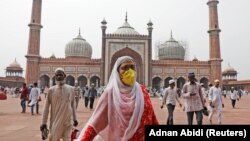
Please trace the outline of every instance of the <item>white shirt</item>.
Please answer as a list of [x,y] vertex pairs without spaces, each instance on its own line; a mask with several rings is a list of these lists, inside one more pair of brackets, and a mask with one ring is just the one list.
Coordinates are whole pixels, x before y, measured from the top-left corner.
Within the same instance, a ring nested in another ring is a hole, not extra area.
[[236,100],[237,98],[237,91],[235,89],[232,93],[231,89],[229,92],[232,100]]
[[33,88],[32,88],[29,96],[29,100],[31,100],[31,102],[29,104],[30,106],[37,103],[37,101],[40,95],[40,91],[39,88],[35,87]]
[[168,89],[167,87],[165,91],[164,89],[165,94],[164,92],[163,101],[163,105],[168,104],[176,105],[174,104],[176,104],[176,100],[180,103],[178,99],[177,91],[174,87],[172,90],[169,86]]
[[85,87],[84,92],[83,96],[85,97],[88,97],[89,89],[90,88],[86,89]]
[[221,105],[223,104],[222,99],[222,92],[221,88],[218,87],[218,88],[214,86],[210,88],[208,97],[211,102],[212,100],[212,105],[216,106]]
[[206,91],[204,87],[201,87],[201,91],[204,99],[206,98]]

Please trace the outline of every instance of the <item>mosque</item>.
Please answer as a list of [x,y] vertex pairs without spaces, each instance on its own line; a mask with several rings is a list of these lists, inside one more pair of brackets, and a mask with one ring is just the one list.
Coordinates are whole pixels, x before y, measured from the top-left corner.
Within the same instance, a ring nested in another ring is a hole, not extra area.
[[92,45],[82,37],[80,32],[69,42],[65,46],[65,58],[58,58],[53,54],[49,58],[45,58],[40,55],[40,35],[42,27],[41,20],[42,0],[33,0],[31,19],[29,25],[29,31],[28,52],[26,56],[27,59],[25,81],[28,85],[37,81],[40,87],[51,86],[55,84],[54,71],[57,67],[62,67],[65,71],[67,75],[66,79],[66,83],[73,86],[76,82],[81,87],[94,83],[98,87],[104,86],[108,83],[108,79],[114,64],[117,58],[124,55],[131,56],[135,60],[137,67],[137,81],[142,84],[148,87],[152,87],[158,89],[161,87],[167,87],[169,79],[176,79],[177,87],[180,88],[187,82],[187,74],[190,72],[195,72],[197,81],[205,84],[205,87],[216,79],[222,80],[221,64],[222,60],[220,50],[220,39],[219,35],[221,31],[219,27],[218,15],[217,10],[218,0],[208,0],[207,4],[209,9],[209,26],[208,30],[209,40],[209,59],[205,61],[201,61],[196,58],[192,60],[185,60],[186,48],[181,43],[174,39],[173,35],[171,34],[168,40],[158,46],[158,59],[152,59],[152,46],[153,24],[150,20],[147,24],[147,29],[148,33],[145,35],[138,33],[135,28],[129,24],[127,14],[124,22],[114,33],[106,33],[108,22],[104,19],[101,23],[102,40],[101,47],[101,58],[97,59],[92,58]]
[[157,89],[163,86],[168,86],[168,81],[174,78],[177,82],[177,87],[182,87],[185,82],[187,82],[187,74],[190,72],[195,72],[197,81],[204,83],[207,87],[209,81],[213,82],[216,78],[221,80],[221,63],[219,35],[220,32],[218,19],[217,8],[218,0],[210,0],[207,2],[209,9],[209,31],[208,29],[209,38],[210,58],[206,61],[200,61],[196,59],[192,60],[185,60],[185,49],[171,34],[169,40],[159,46],[159,60],[152,60],[152,46],[153,24],[150,20],[147,24],[148,35],[143,35],[136,31],[136,29],[130,25],[126,16],[124,24],[117,28],[116,32],[110,33],[106,33],[107,23],[105,19],[101,22],[102,41],[101,48],[101,59],[92,59],[92,49],[91,44],[82,37],[80,33],[71,41],[65,45],[65,58],[58,58],[54,55],[48,58],[43,58],[40,54],[40,33],[42,28],[41,21],[42,0],[35,0],[33,2],[31,18],[29,25],[30,30],[29,35],[28,53],[26,56],[27,60],[25,81],[29,84],[38,81],[41,87],[55,85],[54,74],[54,70],[58,67],[63,67],[67,74],[66,83],[72,85],[76,83],[82,87],[83,87],[92,83],[99,87],[107,84],[110,73],[117,58],[124,55],[128,55],[135,59],[137,66],[137,81],[142,84],[149,87],[153,87]]

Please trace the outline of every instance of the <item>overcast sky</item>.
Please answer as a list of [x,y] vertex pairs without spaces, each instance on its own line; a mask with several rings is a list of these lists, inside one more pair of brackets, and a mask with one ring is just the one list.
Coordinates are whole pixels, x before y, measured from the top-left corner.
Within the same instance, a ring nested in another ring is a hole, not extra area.
[[[147,23],[150,18],[153,23],[153,47],[159,42],[166,42],[169,38],[172,29],[174,39],[188,42],[189,54],[189,58],[193,59],[195,55],[199,60],[208,60],[209,53],[208,22],[208,11],[207,0],[87,0],[43,0],[42,13],[41,45],[40,52],[42,57],[49,57],[53,53],[58,57],[64,57],[64,50],[67,43],[77,36],[80,27],[82,37],[90,43],[93,51],[92,58],[101,58],[101,26],[100,22],[105,18],[107,22],[107,33],[112,33],[124,23],[126,10],[128,13],[128,22],[141,34],[147,34]],[[222,32],[220,34],[221,55],[223,59],[222,66],[224,70],[229,62],[232,67],[238,71],[238,79],[250,79],[250,63],[248,62],[250,55],[250,0],[219,0],[218,10],[219,20],[219,25]],[[26,60],[25,55],[27,54],[29,31],[28,25],[31,18],[32,0],[0,0],[0,49],[1,57],[0,70],[0,76],[5,76],[5,68],[16,59],[24,70],[26,69]]]

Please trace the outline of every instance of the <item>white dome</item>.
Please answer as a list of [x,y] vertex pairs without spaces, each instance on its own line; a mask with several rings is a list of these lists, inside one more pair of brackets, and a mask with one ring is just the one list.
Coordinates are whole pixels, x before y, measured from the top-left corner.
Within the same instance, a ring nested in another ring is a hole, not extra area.
[[16,60],[15,58],[14,62],[13,62],[7,67],[12,68],[21,68],[20,64],[16,61]]
[[226,68],[226,69],[223,70],[222,74],[237,74],[237,72],[230,64],[229,62],[228,65]]
[[134,28],[130,26],[130,25],[126,20],[125,23],[114,32],[113,34],[129,35],[140,35]]
[[113,34],[126,35],[140,35],[134,28],[130,26],[130,25],[127,21],[127,12],[126,14],[125,21],[123,25],[116,30]]
[[177,42],[172,36],[172,33],[171,36],[169,40],[162,44],[160,46],[158,50],[159,54],[159,59],[162,60],[168,59],[175,60],[184,60],[185,55],[185,51],[184,47]]
[[81,36],[79,32],[79,35],[67,44],[65,48],[65,57],[80,57],[91,58],[92,54],[92,48],[90,44],[84,39]]

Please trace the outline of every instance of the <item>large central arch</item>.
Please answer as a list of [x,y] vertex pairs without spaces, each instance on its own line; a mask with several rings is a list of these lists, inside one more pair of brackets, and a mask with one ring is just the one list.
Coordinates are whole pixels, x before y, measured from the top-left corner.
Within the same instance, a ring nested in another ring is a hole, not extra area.
[[42,75],[40,78],[40,84],[41,88],[49,87],[50,85],[50,79],[48,75]]
[[109,77],[111,73],[111,72],[116,61],[119,57],[124,56],[129,56],[133,58],[136,64],[137,77],[137,81],[142,84],[144,84],[144,76],[143,78],[144,74],[143,69],[142,59],[140,55],[138,53],[131,49],[127,47],[123,49],[122,49],[119,51],[118,51],[112,56],[111,61],[109,72]]

